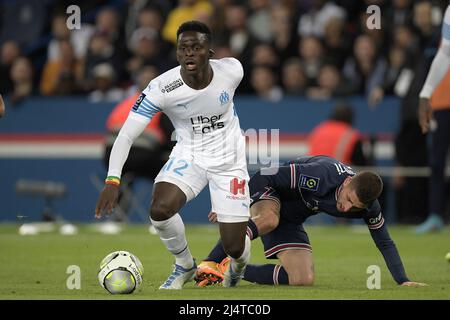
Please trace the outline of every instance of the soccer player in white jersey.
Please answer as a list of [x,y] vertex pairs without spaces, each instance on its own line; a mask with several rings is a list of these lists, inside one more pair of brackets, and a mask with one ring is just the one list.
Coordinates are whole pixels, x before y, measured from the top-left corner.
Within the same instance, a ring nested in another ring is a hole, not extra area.
[[[415,232],[418,234],[441,230],[444,226],[445,198],[445,170],[447,154],[450,146],[450,101],[446,98],[440,98],[445,101],[440,101],[441,106],[433,110],[430,104],[430,98],[435,90],[449,71],[450,63],[450,5],[448,5],[443,19],[440,46],[432,63],[424,85],[419,95],[419,113],[418,111],[419,123],[424,134],[430,131],[430,161],[431,174],[429,182],[429,214],[426,220],[416,228]],[[430,129],[431,118],[435,118],[436,127],[431,131]]]
[[172,273],[159,289],[181,289],[184,284],[193,279],[197,267],[186,242],[184,223],[178,213],[185,203],[196,197],[205,186],[209,184],[212,206],[212,211],[216,212],[225,252],[231,257],[231,263],[226,272],[223,284],[227,287],[235,286],[242,277],[250,257],[250,240],[246,235],[247,224],[249,217],[249,205],[248,176],[245,151],[245,138],[242,134],[238,118],[234,110],[233,95],[243,76],[243,69],[241,63],[232,57],[218,60],[211,59],[214,53],[211,47],[211,32],[207,26],[197,21],[182,23],[177,32],[177,60],[180,65],[164,73],[150,82],[134,105],[115,142],[111,153],[107,178],[96,207],[96,217],[100,218],[105,211],[110,213],[116,204],[120,181],[121,171],[133,142],[143,130],[154,114],[161,111],[167,114],[176,129],[177,141],[168,161],[155,179],[150,211],[150,218],[162,241],[175,258],[175,265]]

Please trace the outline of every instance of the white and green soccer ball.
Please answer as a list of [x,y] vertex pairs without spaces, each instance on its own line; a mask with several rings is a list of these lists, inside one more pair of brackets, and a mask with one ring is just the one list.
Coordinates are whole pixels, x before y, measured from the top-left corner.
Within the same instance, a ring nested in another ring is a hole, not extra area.
[[116,251],[109,254],[101,261],[98,275],[98,279],[102,287],[110,293],[113,294],[130,294],[140,289],[142,284],[144,271],[143,266],[139,259],[134,255],[127,251]]

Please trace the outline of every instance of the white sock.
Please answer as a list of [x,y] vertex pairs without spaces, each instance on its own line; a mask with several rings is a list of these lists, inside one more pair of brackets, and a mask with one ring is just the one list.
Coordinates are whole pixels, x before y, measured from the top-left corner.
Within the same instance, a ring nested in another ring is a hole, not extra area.
[[250,254],[251,242],[250,238],[246,235],[245,240],[245,246],[244,250],[242,254],[239,258],[235,259],[233,258],[232,257],[230,262],[232,270],[238,272],[244,268],[246,267],[250,260]]
[[175,259],[175,263],[183,267],[184,268],[188,269],[193,267],[194,261],[189,249],[185,235],[185,227],[180,215],[178,213],[168,219],[161,221],[157,221],[150,219],[153,225],[157,231],[162,241],[168,250],[174,255]]

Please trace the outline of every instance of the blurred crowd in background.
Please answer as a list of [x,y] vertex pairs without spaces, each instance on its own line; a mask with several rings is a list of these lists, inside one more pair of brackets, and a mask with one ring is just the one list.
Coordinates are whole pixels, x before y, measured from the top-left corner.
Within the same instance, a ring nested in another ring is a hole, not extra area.
[[[76,11],[66,10],[73,4],[71,0],[34,0],[0,1],[0,93],[8,99],[8,107],[14,108],[31,96],[86,96],[92,102],[121,102],[134,96],[152,79],[178,64],[175,58],[176,31],[183,22],[190,20],[200,20],[212,29],[215,58],[234,56],[244,65],[244,77],[237,91],[237,95],[253,95],[272,102],[279,102],[285,97],[301,97],[315,100],[340,99],[350,96],[364,96],[369,106],[374,108],[386,96],[400,97],[400,122],[394,138],[395,150],[395,165],[403,167],[423,167],[429,165],[426,135],[421,133],[417,117],[418,97],[440,42],[442,19],[448,1],[418,0],[244,0],[85,0],[75,1],[80,14],[80,25],[71,31]],[[400,222],[418,222],[427,215],[428,181],[426,177],[398,175],[393,176],[392,182],[396,192],[396,209]],[[374,4],[380,9],[380,15],[367,9]],[[370,161],[360,161],[357,165],[373,165]],[[380,19],[379,28],[369,28],[377,25],[376,19]],[[421,199],[417,203],[410,199]]]
[[[68,95],[88,95],[91,101],[120,101],[134,93],[139,72],[145,65],[147,72],[153,72],[153,77],[177,65],[175,58],[176,30],[181,23],[187,20],[199,20],[208,24],[213,31],[216,57],[233,56],[241,61],[245,69],[245,75],[237,94],[254,94],[270,101],[278,101],[286,96],[302,96],[314,99],[324,99],[354,95],[365,95],[370,105],[375,105],[386,95],[403,95],[402,87],[398,80],[403,70],[414,70],[415,64],[422,62],[430,43],[438,41],[445,1],[381,0],[334,0],[254,0],[244,1],[222,0],[147,0],[75,1],[81,12],[81,24],[79,29],[69,30],[67,23],[70,13],[66,13],[71,1],[36,0],[0,1],[0,44],[1,48],[0,71],[0,92],[14,104],[31,95],[55,96]],[[365,23],[370,16],[365,10],[373,3],[381,8],[381,28],[370,30]]]

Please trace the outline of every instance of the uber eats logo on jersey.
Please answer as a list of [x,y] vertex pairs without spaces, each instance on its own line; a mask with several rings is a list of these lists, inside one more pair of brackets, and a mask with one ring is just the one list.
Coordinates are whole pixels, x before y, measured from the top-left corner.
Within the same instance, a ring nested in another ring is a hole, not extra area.
[[193,130],[194,134],[203,134],[211,132],[217,129],[225,128],[224,127],[224,122],[220,121],[222,117],[222,114],[218,115],[219,116],[214,115],[210,117],[206,116],[198,116],[194,118],[190,118]]

